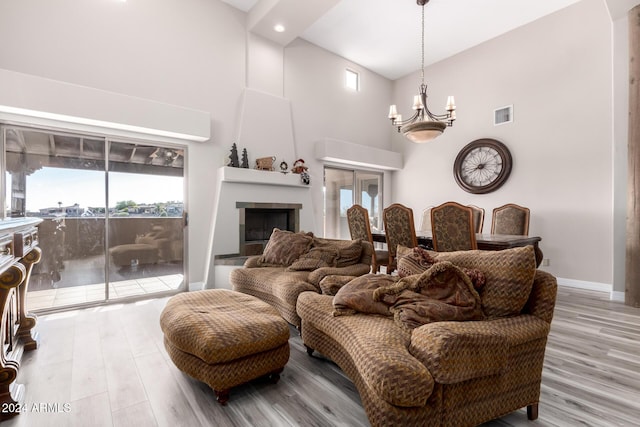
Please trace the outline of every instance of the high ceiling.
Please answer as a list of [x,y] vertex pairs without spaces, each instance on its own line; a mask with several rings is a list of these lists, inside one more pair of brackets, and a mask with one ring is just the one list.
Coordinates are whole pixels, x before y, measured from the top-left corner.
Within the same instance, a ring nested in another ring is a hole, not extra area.
[[[227,3],[248,13],[247,25],[249,30],[285,46],[297,36],[393,80],[420,69],[421,7],[417,5],[415,0],[317,0],[313,1],[287,0],[222,0]],[[425,7],[425,65],[441,60],[575,3],[580,0],[430,0]],[[283,33],[276,33],[272,27],[278,23],[284,25],[287,30]],[[608,3],[621,0],[607,0]]]

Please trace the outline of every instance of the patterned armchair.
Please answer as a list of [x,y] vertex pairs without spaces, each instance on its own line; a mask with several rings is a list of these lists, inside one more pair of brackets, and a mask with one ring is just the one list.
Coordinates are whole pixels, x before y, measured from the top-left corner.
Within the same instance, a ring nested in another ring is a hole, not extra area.
[[446,202],[432,209],[431,213],[432,227],[432,238],[434,250],[440,252],[446,252],[477,249],[473,217],[473,211],[471,207],[461,205],[455,202]]
[[528,208],[513,204],[506,204],[493,210],[492,221],[491,234],[501,234],[528,235],[530,212]]
[[[351,238],[353,240],[362,240],[370,242],[373,246],[373,240],[370,227],[368,210],[360,205],[356,204],[347,210],[347,217]],[[372,272],[378,272],[381,266],[388,266],[389,262],[389,252],[386,250],[375,250],[372,259]]]
[[387,275],[396,269],[396,253],[398,245],[401,245],[410,248],[418,246],[412,209],[397,203],[391,205],[383,210],[383,219],[389,255],[389,264],[387,268]]

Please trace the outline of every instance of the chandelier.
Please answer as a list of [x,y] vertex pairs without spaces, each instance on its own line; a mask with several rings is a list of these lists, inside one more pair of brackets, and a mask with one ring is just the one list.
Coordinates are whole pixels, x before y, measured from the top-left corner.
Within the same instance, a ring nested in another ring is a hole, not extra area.
[[417,4],[422,6],[422,54],[421,83],[419,87],[419,94],[415,96],[412,109],[416,111],[410,119],[402,120],[402,115],[397,113],[396,105],[391,105],[389,111],[389,117],[392,125],[397,127],[398,132],[403,134],[409,140],[416,143],[422,143],[430,141],[443,133],[444,129],[448,126],[452,126],[453,122],[456,118],[454,96],[448,96],[446,107],[446,113],[442,114],[435,114],[431,113],[427,106],[426,100],[427,96],[427,86],[424,82],[424,30],[425,26],[424,7],[429,0],[417,0]]

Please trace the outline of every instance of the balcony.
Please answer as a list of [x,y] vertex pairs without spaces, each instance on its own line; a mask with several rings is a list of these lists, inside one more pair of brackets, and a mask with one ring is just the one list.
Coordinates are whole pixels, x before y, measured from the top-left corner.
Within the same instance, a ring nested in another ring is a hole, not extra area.
[[[132,217],[110,218],[108,234],[109,251],[105,245],[105,217],[55,217],[44,218],[39,227],[40,245],[42,256],[40,263],[34,266],[27,295],[27,306],[34,311],[46,311],[75,305],[134,298],[176,292],[184,285],[183,242],[182,218],[152,217]],[[115,259],[111,252],[116,248],[124,249],[125,255]],[[153,257],[143,259],[139,254],[140,247],[151,252]],[[108,295],[106,295],[106,283],[108,283]]]

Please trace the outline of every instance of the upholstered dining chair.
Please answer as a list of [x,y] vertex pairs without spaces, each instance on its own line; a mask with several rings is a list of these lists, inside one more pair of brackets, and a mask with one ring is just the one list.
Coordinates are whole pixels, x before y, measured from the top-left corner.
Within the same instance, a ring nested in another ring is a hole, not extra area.
[[483,225],[484,221],[485,211],[484,209],[474,205],[466,205],[471,208],[472,208],[473,212],[473,221],[475,233],[482,233]]
[[395,270],[397,265],[396,253],[398,244],[410,248],[418,246],[412,209],[401,204],[396,203],[389,206],[383,210],[383,219],[387,244],[389,255],[389,264],[387,267],[387,275]]
[[432,208],[431,214],[432,228],[432,239],[434,250],[440,252],[445,252],[477,249],[473,217],[473,208],[454,202],[446,202],[436,207]]
[[505,205],[498,207],[493,210],[492,219],[491,234],[504,234],[523,235],[527,237],[528,233],[530,216],[530,212],[529,208],[523,207],[516,204],[505,204]]
[[422,212],[422,213],[421,221],[419,229],[421,232],[431,232],[431,212],[432,206],[425,208]]
[[[368,210],[360,205],[356,204],[347,210],[347,219],[352,240],[362,240],[369,241],[373,246],[374,244],[371,232]],[[387,250],[375,249],[372,259],[372,271],[377,273],[380,269],[380,266],[388,266],[389,262],[389,253]]]

